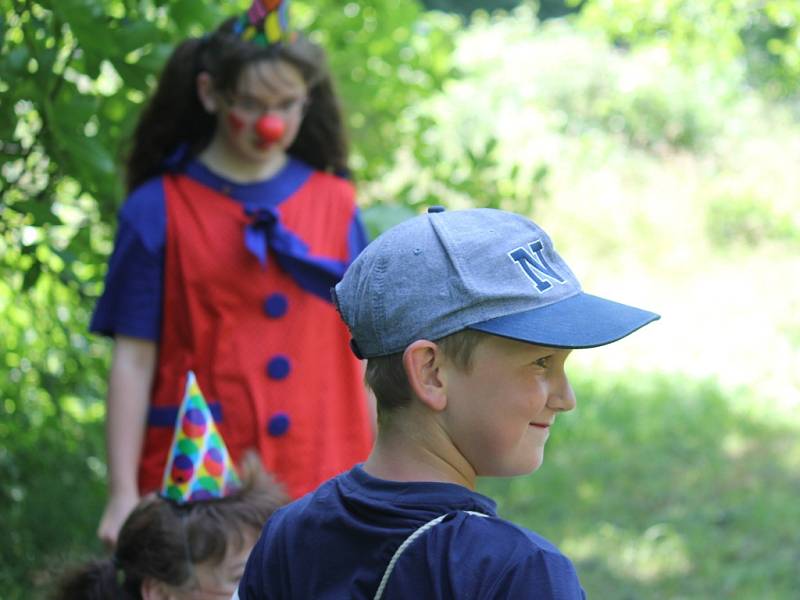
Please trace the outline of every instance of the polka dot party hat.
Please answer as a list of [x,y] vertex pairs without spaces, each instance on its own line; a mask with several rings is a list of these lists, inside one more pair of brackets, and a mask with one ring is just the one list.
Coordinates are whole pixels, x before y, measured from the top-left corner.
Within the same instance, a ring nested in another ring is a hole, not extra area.
[[189,370],[184,396],[178,414],[174,436],[166,467],[161,491],[161,495],[178,503],[221,498],[241,488],[241,482],[223,440],[216,427],[210,410],[199,387],[194,373]]

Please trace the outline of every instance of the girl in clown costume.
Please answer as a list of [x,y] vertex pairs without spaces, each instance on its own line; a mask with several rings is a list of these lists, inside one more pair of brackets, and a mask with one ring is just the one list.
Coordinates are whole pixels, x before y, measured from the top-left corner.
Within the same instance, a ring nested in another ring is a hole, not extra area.
[[128,197],[119,214],[119,227],[104,290],[93,315],[91,330],[114,338],[107,407],[109,499],[97,533],[112,546],[122,523],[142,495],[159,488],[187,371],[193,370],[235,462],[249,449],[255,449],[264,465],[295,498],[366,457],[372,442],[372,428],[360,364],[348,350],[349,337],[330,300],[329,291],[366,243],[350,182],[342,177],[347,171],[347,152],[342,119],[321,48],[287,29],[285,2],[256,1],[246,15],[226,21],[211,36],[186,40],[175,49],[137,126],[127,167]]

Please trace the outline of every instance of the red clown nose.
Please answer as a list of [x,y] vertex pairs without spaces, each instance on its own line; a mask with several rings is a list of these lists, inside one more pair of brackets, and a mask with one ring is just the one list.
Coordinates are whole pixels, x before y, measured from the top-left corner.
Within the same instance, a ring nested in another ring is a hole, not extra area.
[[285,122],[279,117],[271,115],[265,115],[256,122],[256,131],[260,138],[267,142],[275,142],[279,140],[283,137],[285,130]]

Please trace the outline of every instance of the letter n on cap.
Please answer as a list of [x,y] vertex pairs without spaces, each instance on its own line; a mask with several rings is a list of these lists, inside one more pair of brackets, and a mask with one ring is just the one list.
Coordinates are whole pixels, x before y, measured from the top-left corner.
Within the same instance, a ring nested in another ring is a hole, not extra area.
[[528,245],[530,252],[523,247],[520,247],[508,253],[508,255],[513,261],[517,263],[524,273],[534,284],[539,292],[544,292],[552,287],[552,283],[539,275],[546,277],[559,283],[565,283],[565,279],[554,270],[547,261],[543,252],[543,245],[541,240],[536,240]]

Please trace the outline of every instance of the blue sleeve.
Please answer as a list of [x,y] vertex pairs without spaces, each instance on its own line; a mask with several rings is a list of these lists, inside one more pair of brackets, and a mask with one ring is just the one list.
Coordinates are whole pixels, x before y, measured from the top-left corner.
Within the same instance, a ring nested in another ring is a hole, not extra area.
[[124,204],[119,213],[119,223],[113,252],[109,262],[104,291],[97,304],[90,324],[90,331],[109,336],[118,334],[156,341],[160,338],[164,269],[164,251],[166,227],[165,200],[161,179],[153,179],[136,189]]
[[447,520],[426,532],[424,536],[410,545],[395,566],[385,591],[384,600],[404,600],[408,598],[477,598],[489,600],[532,598],[539,600],[584,600],[585,596],[572,562],[546,540],[513,524],[495,517],[483,518],[459,512],[451,520]]
[[576,572],[570,560],[562,554],[541,551],[534,553],[530,553],[518,560],[513,561],[497,579],[491,593],[486,598],[500,599],[529,597],[532,590],[536,591],[535,598],[543,600],[585,600],[586,596],[581,586]]
[[349,255],[348,264],[352,263],[358,255],[362,252],[369,242],[367,234],[358,209],[356,209],[350,227],[348,234],[348,243]]

